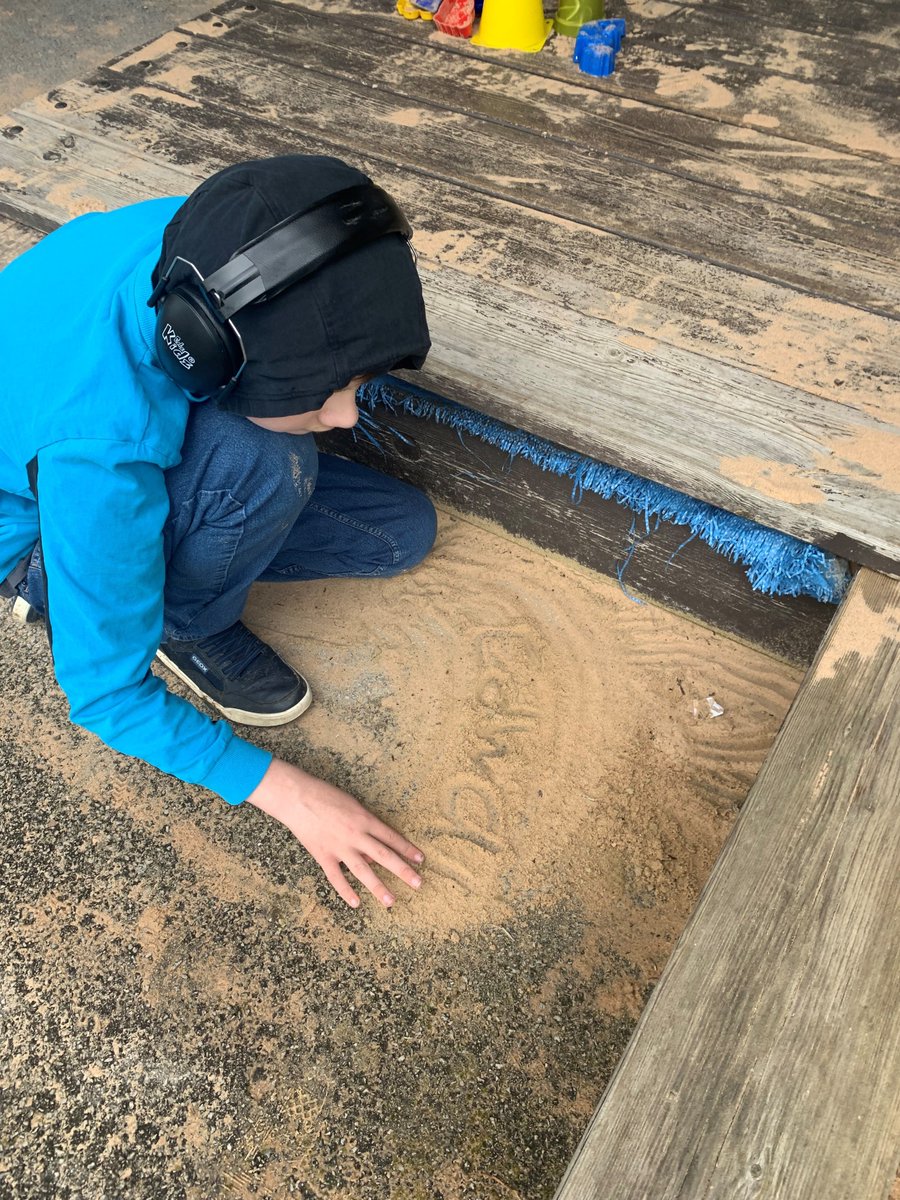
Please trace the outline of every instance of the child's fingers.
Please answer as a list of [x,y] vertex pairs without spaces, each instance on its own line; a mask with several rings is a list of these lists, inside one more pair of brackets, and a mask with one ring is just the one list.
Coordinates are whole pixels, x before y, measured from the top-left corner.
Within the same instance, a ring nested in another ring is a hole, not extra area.
[[354,908],[359,907],[359,898],[342,872],[338,862],[330,864],[321,864],[326,877],[340,897],[350,906]]
[[373,860],[390,871],[412,888],[418,888],[421,884],[421,879],[414,868],[399,854],[373,836],[368,842],[365,857],[368,862]]
[[424,853],[402,835],[383,822],[377,821],[375,827],[369,831],[371,836],[408,860],[420,864],[424,859]]
[[386,907],[390,907],[394,902],[394,897],[371,867],[367,863],[361,855],[346,864],[361,885],[367,888],[378,901]]

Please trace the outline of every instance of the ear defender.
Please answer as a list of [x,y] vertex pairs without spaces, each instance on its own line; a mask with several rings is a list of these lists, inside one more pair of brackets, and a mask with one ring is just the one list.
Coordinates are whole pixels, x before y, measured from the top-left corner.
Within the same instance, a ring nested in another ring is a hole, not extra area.
[[[202,278],[192,265],[177,258],[153,294],[164,288],[165,293],[158,307],[154,341],[157,359],[165,372],[178,386],[195,397],[210,396],[222,389],[238,376],[244,362],[244,350],[234,325],[218,318],[207,301]],[[176,276],[185,275],[184,267],[188,273],[180,282],[174,282]]]
[[385,191],[370,183],[346,188],[285,219],[236,251],[227,262],[205,278],[194,264],[177,256],[162,276],[147,303],[156,309],[155,348],[159,365],[178,386],[197,398],[211,396],[234,384],[247,360],[241,337],[231,318],[247,305],[267,300],[339,257],[382,236],[398,233],[409,243],[413,233],[401,209]]

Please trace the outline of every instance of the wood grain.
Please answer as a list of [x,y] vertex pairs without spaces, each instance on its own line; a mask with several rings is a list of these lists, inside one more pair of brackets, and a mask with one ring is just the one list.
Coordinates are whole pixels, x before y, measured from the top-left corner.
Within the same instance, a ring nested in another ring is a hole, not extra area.
[[[553,217],[435,178],[424,180],[368,149],[354,158],[400,198],[414,222],[419,257],[431,270],[452,266],[473,275],[489,274],[498,286],[559,300],[585,315],[610,324],[625,346],[633,334],[665,357],[669,345],[691,352],[700,374],[705,360],[714,359],[753,370],[746,390],[767,389],[760,375],[879,416],[890,412],[900,389],[900,342],[895,321],[802,294],[658,248]],[[106,208],[148,196],[189,190],[204,174],[240,157],[249,145],[255,153],[280,153],[295,149],[332,154],[339,148],[323,138],[263,118],[225,119],[217,108],[187,104],[178,95],[150,87],[123,89],[117,76],[101,75],[95,85],[69,84],[22,112],[0,143],[6,183],[0,177],[0,200],[24,220],[58,222],[88,208]]]
[[[511,245],[498,253],[516,290],[501,289],[502,274],[488,258],[467,269],[423,271],[436,346],[424,381],[435,390],[555,441],[875,566],[890,567],[898,561],[898,498],[890,483],[891,447],[897,438],[896,393],[858,409],[765,381],[708,357],[688,355],[625,333],[596,302],[582,314],[570,308],[570,292],[586,291],[585,263],[622,243],[610,237],[594,251],[585,238],[604,235],[577,225],[568,231],[569,255],[556,260],[556,278],[551,288],[520,283],[529,263]],[[145,158],[150,195],[160,159],[197,176],[249,154],[328,149],[324,140],[308,141],[300,128],[149,85],[129,89],[115,72],[86,85],[68,85],[23,109],[18,121],[66,119],[44,176],[63,170],[70,153],[63,140],[83,130],[91,143],[126,138]],[[497,229],[510,229],[522,219],[536,224],[530,242],[535,248],[555,238],[556,220],[481,194],[461,189],[459,231],[466,230],[466,215],[504,204],[492,218]],[[401,201],[414,192],[413,217],[421,203],[434,215],[438,197],[449,185],[408,171]],[[7,194],[6,205],[31,204],[21,168]],[[890,355],[875,354],[873,379],[889,368]],[[656,273],[664,292],[669,289],[672,271]],[[485,330],[491,330],[490,345],[481,350]],[[4,139],[11,148],[25,135]],[[858,331],[850,322],[848,340]],[[685,412],[697,423],[687,426]]]
[[[718,42],[707,39],[708,56],[700,61],[683,58],[710,30],[705,6],[688,10],[697,14],[697,38],[692,37],[692,27],[659,32],[663,21],[682,11],[682,5],[659,0],[629,0],[616,6],[628,20],[628,37],[614,75],[602,80],[582,76],[585,87],[763,132],[777,131],[781,136],[824,149],[837,149],[880,160],[900,158],[900,121],[890,91],[856,89],[851,71],[838,83],[818,80],[814,64],[809,77],[775,74],[765,66],[763,46],[776,45],[785,28],[757,7],[751,19],[738,12],[723,10]],[[482,50],[461,39],[444,39],[418,22],[399,22],[388,0],[341,0],[339,9],[328,0],[296,0],[300,7],[332,13],[336,19],[364,18],[373,27],[390,28],[395,36],[420,44],[441,39],[448,53],[477,58],[558,79],[571,79],[577,70],[570,60],[575,39],[556,37],[540,55],[523,56],[514,52]],[[881,48],[885,27],[889,39],[896,34],[895,15],[875,5],[869,48],[875,51],[880,79],[891,80],[890,40]],[[856,55],[858,30],[843,40],[851,56]]]
[[727,16],[734,13],[763,18],[768,23],[783,29],[821,34],[830,37],[836,34],[850,35],[859,42],[872,42],[878,45],[900,48],[900,18],[893,0],[861,0],[851,5],[841,0],[768,0],[764,10],[753,0],[679,0],[682,6],[698,7]]
[[[900,316],[900,236],[894,228],[828,218],[656,168],[649,163],[624,156],[614,158],[506,121],[500,131],[496,122],[459,109],[440,108],[432,101],[411,108],[406,99],[327,70],[328,62],[346,59],[348,48],[324,47],[317,71],[297,71],[297,63],[269,57],[265,73],[257,70],[265,42],[243,51],[232,48],[225,32],[209,43],[199,39],[130,61],[124,75],[131,86],[167,86],[199,104],[219,104],[265,117],[274,111],[297,130],[315,131],[354,153],[376,144],[379,153],[409,171],[441,177],[470,188],[620,236],[625,236],[891,316]],[[400,73],[415,76],[414,58]],[[502,137],[503,161],[498,164],[497,143]]]
[[754,14],[687,4],[654,23],[638,40],[636,58],[639,66],[643,50],[652,49],[660,61],[687,70],[704,70],[710,79],[718,72],[746,86],[761,76],[772,75],[808,82],[830,96],[845,90],[851,79],[856,93],[864,93],[867,110],[881,111],[877,95],[892,96],[896,89],[896,56],[892,48],[839,33],[805,32],[789,29],[767,15]]
[[21,225],[20,223],[0,214],[0,270],[13,259],[26,251],[40,239],[40,234],[34,230]]
[[896,982],[900,964],[900,582],[862,570],[819,652],[737,823],[557,1194],[557,1200],[698,1200],[702,1197],[815,1200],[884,1200],[895,1177],[900,1131],[900,1025]]
[[[393,27],[369,25],[364,43],[352,35],[353,26],[331,14],[260,0],[251,14],[241,5],[222,6],[217,15],[224,27],[200,20],[190,23],[191,36],[215,38],[218,44],[239,46],[260,57],[333,74],[406,98],[414,109],[423,103],[525,128],[559,144],[570,145],[628,169],[637,163],[684,177],[775,200],[812,213],[858,223],[873,221],[897,225],[899,214],[895,203],[900,197],[900,165],[883,163],[875,180],[868,160],[849,153],[828,152],[788,139],[591,89],[580,72],[570,71],[565,78],[551,79],[490,61],[447,51],[447,39],[396,40]],[[121,59],[118,67],[147,61],[146,50]]]

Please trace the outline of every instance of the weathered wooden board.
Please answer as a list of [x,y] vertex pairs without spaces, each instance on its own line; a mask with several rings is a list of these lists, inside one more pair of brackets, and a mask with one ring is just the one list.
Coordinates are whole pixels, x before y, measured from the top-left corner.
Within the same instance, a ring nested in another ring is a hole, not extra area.
[[[582,76],[585,86],[646,102],[784,136],[811,145],[842,150],[877,159],[900,157],[900,119],[889,93],[856,91],[851,74],[840,84],[771,73],[764,67],[747,67],[742,61],[759,55],[759,45],[776,43],[781,29],[777,21],[767,22],[763,12],[757,12],[755,20],[726,19],[722,38],[728,38],[727,47],[696,66],[684,65],[673,42],[662,46],[652,38],[664,20],[681,10],[681,5],[660,0],[633,0],[617,6],[627,16],[630,32],[614,75],[602,80]],[[541,54],[526,56],[512,52],[483,50],[464,40],[446,38],[422,22],[400,22],[388,0],[341,0],[339,13],[328,0],[295,0],[302,8],[366,18],[374,26],[390,25],[396,37],[420,43],[439,38],[449,53],[481,58],[552,78],[571,78],[576,69],[570,61],[574,39],[555,37]],[[890,81],[890,53],[876,41],[869,44],[876,53],[881,74]],[[704,27],[702,10],[698,18],[698,38]],[[688,35],[682,44],[685,49],[695,41]]]
[[[576,449],[647,476],[863,561],[890,565],[896,561],[897,497],[892,482],[891,438],[897,439],[890,395],[868,412],[772,385],[710,359],[684,358],[664,347],[665,367],[661,369],[656,347],[638,338],[621,345],[620,330],[601,314],[583,316],[558,299],[537,296],[527,287],[512,294],[500,293],[493,265],[483,281],[484,259],[474,274],[442,268],[426,284],[436,346],[425,381],[435,390]],[[252,154],[316,147],[280,121],[230,116],[226,110],[153,88],[126,90],[113,75],[100,80],[105,89],[69,85],[30,107],[33,113],[66,114],[66,137],[80,130],[131,138],[154,158],[196,163],[205,169]],[[406,184],[431,197],[441,182],[413,177]],[[569,243],[583,248],[572,276],[584,275],[585,245],[581,226]],[[513,210],[517,216],[544,219],[517,207],[494,219],[509,227]],[[469,209],[490,200],[470,194]],[[481,353],[486,328],[493,334],[490,346]],[[7,191],[7,204],[17,201],[16,184]],[[521,273],[522,264],[510,259],[510,274]],[[65,167],[64,146],[53,168]],[[691,412],[697,426],[686,426],[685,412]],[[13,146],[22,134],[6,139]]]
[[688,7],[659,22],[631,47],[630,56],[622,59],[623,85],[629,94],[676,98],[693,110],[763,128],[775,128],[786,135],[825,146],[838,146],[868,154],[897,158],[900,153],[900,131],[894,99],[896,69],[895,50],[872,43],[791,32],[747,16],[742,23],[732,14],[719,14]]
[[850,34],[858,41],[900,48],[900,15],[893,0],[856,0],[851,5],[844,0],[768,0],[763,10],[755,0],[698,0],[679,0],[682,6],[698,7],[727,16],[734,12],[762,18],[768,23],[783,29],[828,35]]
[[[743,392],[748,396],[767,393],[766,377],[887,419],[900,392],[900,342],[895,321],[818,299],[633,241],[564,221],[436,179],[427,181],[367,153],[355,159],[398,196],[416,226],[415,244],[428,279],[446,267],[477,275],[489,274],[497,285],[557,301],[608,325],[625,353],[652,346],[662,364],[670,346],[689,351],[693,370],[700,380],[709,369],[708,390],[722,386],[717,361],[752,369]],[[292,149],[331,154],[338,148],[321,138],[284,130],[276,123],[249,119],[238,130],[215,109],[186,105],[178,96],[145,87],[135,88],[124,110],[109,78],[103,77],[105,92],[82,85],[67,85],[29,111],[0,131],[0,205],[45,229],[80,212],[108,208],[149,196],[186,192],[207,173],[246,152],[277,153]],[[604,271],[584,269],[585,264],[602,263]]]
[[[827,218],[654,168],[626,157],[608,159],[508,122],[499,131],[494,121],[429,103],[411,108],[404,99],[324,70],[298,72],[295,65],[269,58],[266,72],[258,71],[259,49],[249,53],[231,48],[225,35],[212,43],[197,39],[156,52],[157,57],[127,60],[124,77],[132,85],[167,86],[203,104],[220,104],[264,116],[277,109],[281,118],[299,129],[314,130],[355,151],[376,144],[380,153],[406,169],[454,180],[468,187],[612,233],[661,246],[857,306],[900,316],[900,239],[895,231]],[[503,156],[498,163],[497,145],[502,136]],[[335,55],[326,54],[323,68]],[[358,40],[365,31],[357,24]]]
[[52,120],[42,120],[31,114],[22,117],[10,116],[0,128],[0,212],[37,231],[48,232],[71,218],[88,212],[105,211],[151,197],[187,194],[202,180],[202,173],[153,160],[124,144],[113,144]]
[[[438,327],[434,336],[436,352],[423,376],[431,389],[561,443],[828,548],[846,557],[899,569],[900,495],[898,488],[900,433],[898,426],[797,394],[770,408],[755,392],[741,397],[730,383],[701,395],[694,378],[669,372],[664,395],[656,393],[653,350],[624,353],[614,342],[604,340],[596,322],[585,320],[559,305],[542,302],[539,308],[516,294],[500,295],[492,284],[442,273]],[[872,466],[856,472],[841,456],[841,447],[871,455]],[[473,362],[468,350],[487,330],[491,333],[490,355]],[[857,531],[878,524],[880,533],[863,540]]]
[[[748,83],[768,74],[810,82],[832,94],[832,88],[845,92],[850,85],[855,92],[864,94],[868,110],[879,111],[878,94],[893,97],[897,84],[896,56],[893,49],[840,34],[808,33],[787,29],[764,13],[751,14],[687,4],[657,21],[643,32],[636,49],[653,49],[660,61],[689,70],[702,70],[713,64],[720,71],[733,73],[734,80]],[[706,71],[711,79],[716,72]]]
[[27,250],[40,239],[40,234],[5,216],[0,215],[0,269],[13,259]]
[[[751,82],[760,77],[773,74],[812,83],[835,101],[851,82],[855,91],[866,93],[867,109],[872,103],[871,94],[893,95],[896,88],[896,59],[892,49],[878,40],[862,42],[856,35],[832,28],[827,31],[793,29],[772,16],[767,5],[746,12],[737,7],[690,3],[661,4],[658,0],[628,0],[622,11],[631,27],[616,67],[627,74],[642,61],[644,50],[654,50],[660,61],[690,70],[702,70],[710,78],[716,78],[716,71],[732,71],[735,81]],[[890,14],[883,10],[870,12],[877,29],[882,30]],[[571,52],[572,40],[560,38],[560,49]],[[704,70],[712,64],[715,71]]]
[[900,677],[900,583],[863,570],[851,590],[787,719],[558,1192],[557,1200],[704,1200],[710,1197],[810,1200],[884,1200],[894,1179],[900,1138],[900,1004]]
[[[213,36],[223,44],[239,45],[267,62],[276,59],[306,70],[323,70],[406,98],[411,106],[405,117],[410,124],[422,102],[529,129],[562,144],[572,144],[606,161],[626,160],[626,173],[637,163],[741,192],[748,192],[823,216],[858,223],[873,222],[894,228],[900,221],[900,211],[892,201],[900,200],[900,164],[883,164],[874,181],[870,163],[855,155],[809,147],[795,141],[590,89],[583,84],[584,76],[572,70],[567,78],[551,79],[474,57],[447,53],[448,38],[404,42],[395,36],[395,27],[378,24],[367,28],[364,43],[347,19],[261,0],[250,15],[242,4],[220,6],[216,25],[199,20],[188,25],[194,36]],[[134,65],[153,57],[153,47],[122,57],[117,66]],[[645,233],[653,214],[641,214]]]

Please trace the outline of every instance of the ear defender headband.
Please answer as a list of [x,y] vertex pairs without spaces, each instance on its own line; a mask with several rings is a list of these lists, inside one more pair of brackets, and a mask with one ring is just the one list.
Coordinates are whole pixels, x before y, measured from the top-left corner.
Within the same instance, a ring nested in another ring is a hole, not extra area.
[[373,184],[361,184],[333,193],[312,207],[288,217],[236,251],[224,265],[205,278],[193,263],[176,256],[154,289],[147,306],[157,308],[155,347],[160,366],[175,383],[194,396],[207,397],[228,388],[237,380],[247,361],[242,339],[231,318],[244,307],[270,299],[337,258],[385,235],[399,233],[409,242],[413,233],[401,209],[387,193]]

